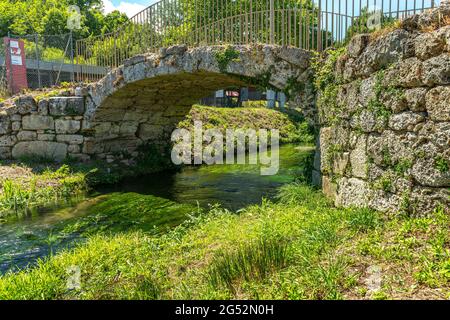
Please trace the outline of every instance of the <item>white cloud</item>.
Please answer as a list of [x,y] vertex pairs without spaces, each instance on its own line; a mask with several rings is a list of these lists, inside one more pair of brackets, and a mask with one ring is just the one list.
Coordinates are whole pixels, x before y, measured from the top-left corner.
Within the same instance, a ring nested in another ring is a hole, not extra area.
[[129,17],[133,16],[141,11],[147,7],[141,4],[122,1],[116,6],[113,4],[111,0],[103,0],[104,10],[106,14],[111,12],[115,10],[117,10],[124,13]]

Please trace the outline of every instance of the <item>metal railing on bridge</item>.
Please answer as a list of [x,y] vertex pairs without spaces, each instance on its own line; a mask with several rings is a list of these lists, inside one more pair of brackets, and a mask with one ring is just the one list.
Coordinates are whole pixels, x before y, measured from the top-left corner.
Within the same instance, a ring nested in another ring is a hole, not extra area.
[[321,51],[328,47],[343,43],[355,33],[368,31],[373,26],[387,24],[440,4],[440,0],[162,0],[150,6],[134,16],[118,30],[112,33],[76,41],[76,64],[81,66],[77,74],[77,81],[90,81],[99,79],[102,75],[93,71],[95,66],[106,67],[105,70],[117,67],[126,59],[138,54],[157,51],[162,47],[179,44],[185,44],[191,47],[206,45],[237,44],[250,44],[259,43],[298,47],[310,50]]

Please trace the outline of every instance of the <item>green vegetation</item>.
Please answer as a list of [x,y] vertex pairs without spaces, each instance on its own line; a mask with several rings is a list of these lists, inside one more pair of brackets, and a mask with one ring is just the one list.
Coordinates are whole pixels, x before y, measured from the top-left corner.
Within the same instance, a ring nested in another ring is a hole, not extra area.
[[[320,193],[302,185],[295,184],[282,187],[278,202],[264,201],[261,205],[248,207],[236,214],[217,207],[205,212],[199,212],[168,232],[160,234],[139,230],[148,213],[140,209],[147,206],[145,196],[134,195],[132,201],[106,202],[101,203],[103,215],[114,216],[118,211],[121,219],[135,221],[134,227],[127,231],[111,228],[103,229],[103,223],[89,231],[89,240],[73,249],[46,259],[30,270],[7,274],[0,278],[0,299],[231,299],[315,299],[370,298],[375,299],[406,298],[412,295],[423,298],[450,298],[450,250],[449,217],[441,208],[429,217],[414,218],[399,216],[388,219],[383,215],[367,209],[335,209]],[[368,267],[377,267],[382,271],[382,287],[370,292],[365,285]],[[69,266],[78,266],[81,271],[81,290],[66,288]]]
[[85,174],[81,173],[73,173],[68,165],[64,165],[55,171],[53,171],[47,168],[40,173],[18,178],[0,178],[0,217],[13,213],[21,214],[26,212],[26,209],[34,207],[43,204],[56,203],[62,200],[69,199],[84,195],[88,188]]
[[445,173],[449,171],[449,161],[444,158],[440,156],[435,159],[435,168],[440,171],[440,172]]
[[317,105],[321,119],[326,122],[333,124],[338,122],[340,113],[344,108],[339,103],[338,95],[342,79],[337,79],[334,71],[335,71],[336,64],[339,58],[346,54],[346,48],[342,48],[338,49],[332,49],[327,51],[327,56],[325,58],[318,54],[315,57],[312,62],[312,66],[315,72],[314,79],[314,87],[318,94]]
[[[125,14],[115,11],[105,15],[103,12],[103,4],[101,0],[48,0],[44,1],[38,0],[0,0],[0,37],[7,36],[8,32],[15,35],[39,34],[52,35],[59,35],[68,33],[67,24],[67,20],[69,16],[68,7],[71,5],[77,5],[80,9],[82,17],[81,22],[81,30],[74,30],[74,37],[78,39],[87,37],[91,35],[98,35],[114,31],[120,25],[128,20]],[[61,47],[57,38],[47,40],[54,43],[45,43],[49,47]]]
[[210,129],[215,128],[221,130],[224,134],[226,129],[252,129],[256,130],[263,129],[278,129],[280,133],[280,143],[290,143],[299,142],[309,144],[313,144],[314,138],[312,129],[307,122],[301,120],[297,117],[278,111],[265,108],[220,108],[194,105],[186,119],[178,124],[178,128],[189,129],[193,127],[194,121],[202,121],[204,129]]
[[219,67],[219,69],[222,73],[226,73],[227,72],[227,68],[229,63],[236,60],[239,56],[239,52],[234,49],[230,46],[226,46],[225,50],[217,52],[215,56],[216,59]]

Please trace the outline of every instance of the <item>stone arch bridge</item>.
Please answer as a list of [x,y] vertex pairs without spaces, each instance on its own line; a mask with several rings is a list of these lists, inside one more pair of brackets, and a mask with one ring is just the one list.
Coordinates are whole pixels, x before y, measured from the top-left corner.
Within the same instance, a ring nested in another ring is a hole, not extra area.
[[19,158],[33,155],[60,160],[69,157],[87,160],[94,158],[114,159],[115,155],[125,152],[133,154],[139,146],[147,142],[156,143],[169,140],[171,132],[189,111],[192,105],[217,90],[234,86],[259,85],[285,91],[289,96],[289,106],[303,110],[305,117],[314,121],[314,92],[310,81],[312,74],[310,67],[311,53],[303,49],[270,45],[244,45],[240,46],[208,46],[189,49],[185,46],[174,46],[162,49],[157,53],[136,56],[126,60],[124,64],[113,70],[98,82],[78,87],[72,90],[35,96],[22,96],[3,108],[0,120],[0,158]]

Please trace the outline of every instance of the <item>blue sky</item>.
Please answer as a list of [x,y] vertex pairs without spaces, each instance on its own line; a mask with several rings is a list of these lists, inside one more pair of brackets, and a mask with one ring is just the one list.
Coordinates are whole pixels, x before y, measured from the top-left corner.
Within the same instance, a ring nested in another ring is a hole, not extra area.
[[118,10],[125,13],[130,17],[139,12],[156,1],[157,0],[103,0],[103,2],[106,13],[108,13],[114,10]]

